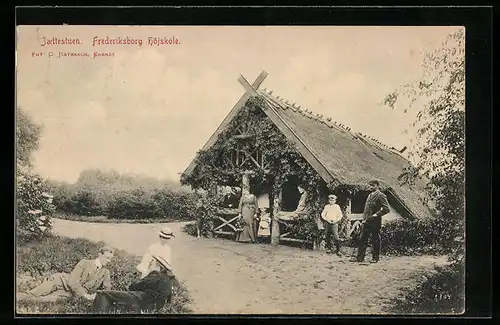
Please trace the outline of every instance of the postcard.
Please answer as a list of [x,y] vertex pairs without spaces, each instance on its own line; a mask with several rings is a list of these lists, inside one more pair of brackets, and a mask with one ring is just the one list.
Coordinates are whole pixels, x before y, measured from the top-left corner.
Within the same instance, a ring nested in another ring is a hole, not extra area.
[[17,147],[16,312],[20,315],[61,314],[254,314],[362,315],[461,314],[464,310],[464,257],[465,197],[461,196],[465,185],[465,28],[460,26],[173,26],[19,25],[16,32],[16,127]]

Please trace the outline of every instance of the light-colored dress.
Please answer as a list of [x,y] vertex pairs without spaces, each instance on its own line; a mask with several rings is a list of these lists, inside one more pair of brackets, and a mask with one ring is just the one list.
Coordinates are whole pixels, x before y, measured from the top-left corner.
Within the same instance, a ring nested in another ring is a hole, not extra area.
[[148,247],[142,258],[140,264],[136,266],[136,269],[144,275],[148,273],[151,265],[155,258],[160,260],[160,261],[169,271],[173,272],[171,257],[171,250],[170,246],[166,244],[154,243]]
[[242,231],[239,232],[236,237],[236,241],[241,242],[256,242],[257,232],[257,220],[254,218],[258,210],[258,203],[257,199],[254,195],[250,194],[243,194],[240,200],[239,207],[239,211],[242,216],[243,224]]
[[270,215],[269,213],[265,213],[261,218],[259,223],[258,236],[260,236],[265,237],[270,236],[270,230],[271,220]]

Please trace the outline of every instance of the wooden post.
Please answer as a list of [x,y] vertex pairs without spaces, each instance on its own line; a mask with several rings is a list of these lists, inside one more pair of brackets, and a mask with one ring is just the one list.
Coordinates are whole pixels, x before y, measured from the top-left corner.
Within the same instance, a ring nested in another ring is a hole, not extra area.
[[272,219],[271,240],[271,244],[274,245],[279,245],[280,229],[279,224],[277,218],[277,214],[279,213],[281,206],[282,197],[282,193],[281,188],[280,190],[275,192],[274,194]]
[[[241,185],[242,191],[244,187],[248,187],[248,189],[250,185],[250,181],[249,176],[253,173],[250,171],[246,171],[242,172],[242,178]],[[243,195],[243,192],[242,193]]]
[[[208,238],[214,238],[214,233],[213,233],[215,226],[214,220],[210,220],[209,219],[208,224],[210,230],[207,235]],[[217,190],[217,188],[212,188],[208,191],[207,195],[214,197],[217,195],[218,195]]]
[[351,222],[350,223],[351,207],[351,197],[348,196],[346,199],[346,203],[345,218],[344,222],[342,224],[342,233],[346,235],[349,234],[350,230]]

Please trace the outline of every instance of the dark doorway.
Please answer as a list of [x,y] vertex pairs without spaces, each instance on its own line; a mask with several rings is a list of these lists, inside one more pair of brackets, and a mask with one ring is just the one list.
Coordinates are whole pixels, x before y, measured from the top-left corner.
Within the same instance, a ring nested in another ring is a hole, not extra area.
[[360,214],[364,212],[364,208],[365,204],[367,198],[370,193],[369,191],[360,191],[355,194],[354,195],[351,201],[351,213],[356,214]]
[[300,183],[296,177],[289,177],[287,181],[282,185],[282,202],[281,211],[293,211],[296,209],[301,195],[297,188]]

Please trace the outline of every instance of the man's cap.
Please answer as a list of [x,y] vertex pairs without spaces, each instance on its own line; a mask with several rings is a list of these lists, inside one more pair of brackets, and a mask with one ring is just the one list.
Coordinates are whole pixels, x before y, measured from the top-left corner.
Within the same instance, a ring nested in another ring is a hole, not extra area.
[[175,237],[172,230],[168,227],[164,227],[158,233],[161,238],[169,239],[173,237]]
[[328,194],[328,198],[336,198],[338,197],[334,194],[330,194],[329,196]]

